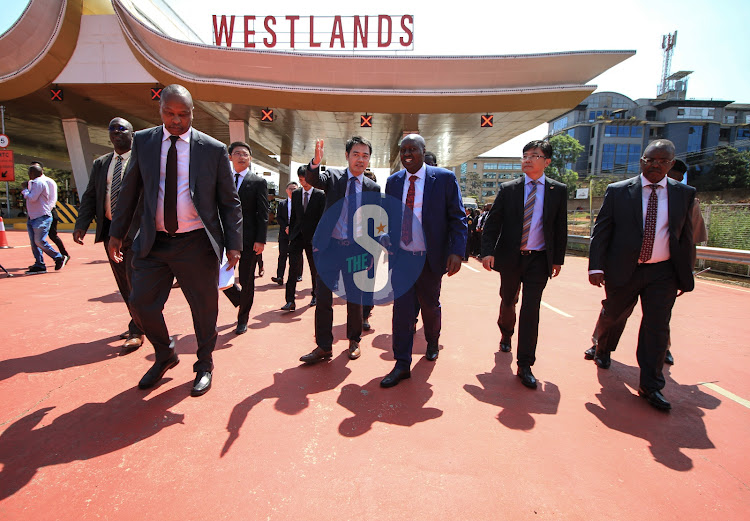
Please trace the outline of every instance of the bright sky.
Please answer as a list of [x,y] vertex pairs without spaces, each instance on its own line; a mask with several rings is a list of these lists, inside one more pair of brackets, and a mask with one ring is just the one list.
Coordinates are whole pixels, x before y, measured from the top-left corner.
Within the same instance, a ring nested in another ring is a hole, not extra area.
[[[693,70],[688,86],[688,98],[711,98],[750,103],[750,61],[747,57],[750,40],[747,24],[750,19],[750,0],[686,0],[580,1],[538,0],[532,3],[500,1],[486,2],[446,3],[447,9],[435,3],[381,0],[374,6],[336,0],[321,2],[287,0],[276,5],[235,0],[166,0],[207,43],[212,43],[212,14],[274,16],[281,18],[287,15],[414,15],[414,50],[407,55],[494,55],[583,50],[637,50],[636,55],[592,81],[601,90],[613,90],[633,98],[654,97],[660,80],[662,63],[661,36],[678,30],[678,38],[672,61],[672,71]],[[494,155],[518,155],[525,142],[546,136],[547,125],[543,125],[487,153]],[[0,14],[0,33],[6,31],[27,5],[26,0],[4,0]]]

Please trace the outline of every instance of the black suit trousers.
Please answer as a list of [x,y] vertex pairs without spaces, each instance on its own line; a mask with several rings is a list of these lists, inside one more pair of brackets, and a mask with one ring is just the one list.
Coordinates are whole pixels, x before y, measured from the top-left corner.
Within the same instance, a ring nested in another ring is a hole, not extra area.
[[519,316],[517,360],[518,366],[532,366],[535,362],[535,355],[538,336],[540,310],[542,294],[548,280],[548,270],[546,252],[540,251],[525,255],[518,253],[520,260],[514,268],[504,267],[500,269],[501,279],[500,295],[501,299],[498,323],[503,337],[509,338],[513,335],[516,319],[515,309],[521,287],[523,287],[521,305]]
[[238,316],[238,324],[247,324],[249,318],[249,314],[254,301],[255,285],[255,271],[259,257],[250,247],[249,253],[243,252],[240,259],[238,267],[239,276],[238,279],[242,289],[240,293]]
[[277,272],[276,277],[283,280],[284,275],[286,270],[286,265],[289,254],[289,240],[288,236],[284,231],[280,229],[278,239],[279,250],[277,268]]
[[[315,308],[315,337],[317,345],[322,349],[330,352],[333,342],[333,295],[332,291],[318,273],[316,287],[316,294],[317,304]],[[346,333],[347,339],[361,342],[363,314],[361,302],[355,302],[347,301],[347,320]],[[334,273],[326,273],[326,280],[338,279],[339,274],[343,274],[344,288],[354,288],[352,274],[341,272],[337,265]],[[348,247],[337,245],[333,240],[329,247],[335,249],[331,254],[341,258],[346,258],[352,256],[348,251]],[[326,268],[321,267],[321,272]],[[351,290],[346,293],[352,294]]]
[[103,243],[106,254],[118,288],[125,303],[128,309],[131,319],[128,326],[128,332],[132,335],[144,335],[133,319],[133,313],[131,309],[129,301],[130,297],[133,269],[133,261],[132,240],[128,237],[124,238],[122,242],[121,250],[123,257],[123,261],[118,263],[114,262],[108,255],[109,233],[109,227],[110,221],[105,218]]
[[218,313],[218,285],[219,263],[205,229],[201,229],[171,237],[158,231],[154,243],[149,253],[142,259],[136,255],[133,261],[132,291],[130,297],[131,310],[136,323],[143,331],[154,347],[157,362],[163,362],[173,355],[169,335],[163,314],[163,309],[171,290],[174,278],[176,278],[190,307],[196,336],[198,361],[194,364],[194,371],[213,370],[212,354],[217,340],[216,324]]
[[602,303],[603,308],[599,319],[602,323],[596,351],[612,351],[619,339],[617,324],[640,297],[643,318],[640,325],[637,350],[636,354],[640,369],[640,385],[646,392],[664,389],[665,381],[662,370],[669,341],[669,323],[677,292],[677,277],[671,260],[657,263],[639,265],[627,283],[621,286],[605,285],[605,299]]
[[286,284],[286,302],[294,302],[296,293],[297,278],[302,276],[303,272],[303,260],[302,253],[304,252],[307,259],[312,281],[312,295],[316,297],[317,277],[317,270],[315,266],[312,242],[303,246],[294,245],[290,247],[289,259],[290,270],[289,277]]

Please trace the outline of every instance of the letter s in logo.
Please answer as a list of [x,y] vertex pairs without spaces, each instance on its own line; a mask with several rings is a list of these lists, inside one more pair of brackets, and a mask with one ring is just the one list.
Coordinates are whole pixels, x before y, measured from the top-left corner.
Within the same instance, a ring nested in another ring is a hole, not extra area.
[[[369,270],[363,270],[353,274],[353,280],[355,284],[361,291],[375,293],[383,289],[388,284],[389,266],[388,255],[386,249],[367,233],[360,235],[355,235],[354,240],[372,256],[374,277],[370,278],[368,274]],[[362,230],[369,230],[369,220],[374,220],[374,228],[380,233],[388,233],[388,214],[380,205],[368,204],[359,207],[354,214],[354,222],[362,221]]]

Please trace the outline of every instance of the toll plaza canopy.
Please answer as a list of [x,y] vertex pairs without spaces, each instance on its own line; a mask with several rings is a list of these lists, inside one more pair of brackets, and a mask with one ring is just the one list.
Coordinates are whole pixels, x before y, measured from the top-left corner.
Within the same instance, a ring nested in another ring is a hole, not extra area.
[[[73,169],[79,193],[84,189],[93,158],[110,150],[107,124],[115,115],[126,118],[138,129],[160,124],[156,94],[161,86],[179,82],[190,90],[196,103],[194,126],[224,142],[239,140],[251,143],[255,162],[279,173],[284,183],[292,161],[307,162],[312,155],[315,139],[326,139],[326,159],[331,165],[344,162],[344,141],[351,135],[361,135],[373,142],[372,168],[398,168],[398,142],[405,133],[420,132],[443,166],[456,166],[574,107],[597,87],[586,83],[635,53],[631,51],[588,51],[506,56],[369,56],[275,51],[222,47],[183,41],[167,35],[149,18],[141,16],[129,0],[32,0],[22,16],[0,39],[0,101],[6,108],[6,130],[17,159],[44,158],[49,166]],[[360,128],[361,115],[372,115],[372,128]],[[481,116],[492,115],[492,127],[480,127]],[[273,121],[262,121],[264,111],[273,111]]]

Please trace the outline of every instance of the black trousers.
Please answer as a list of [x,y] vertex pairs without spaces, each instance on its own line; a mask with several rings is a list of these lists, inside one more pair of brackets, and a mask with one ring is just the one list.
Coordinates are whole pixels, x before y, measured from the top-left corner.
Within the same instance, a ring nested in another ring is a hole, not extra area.
[[677,292],[677,279],[671,260],[652,264],[643,264],[638,266],[627,284],[617,287],[605,285],[605,299],[602,303],[602,310],[600,314],[601,330],[598,340],[597,351],[612,351],[619,339],[617,324],[631,307],[640,299],[643,316],[639,331],[637,350],[636,354],[640,369],[640,385],[646,392],[664,389],[665,381],[662,370],[669,341],[669,326],[671,315]]
[[134,320],[155,348],[156,362],[163,362],[172,356],[173,351],[170,347],[170,338],[162,312],[171,290],[174,278],[178,281],[191,310],[197,343],[197,361],[194,365],[194,371],[213,370],[212,354],[217,340],[216,324],[218,313],[218,284],[219,262],[205,230],[200,229],[170,237],[164,232],[158,232],[152,250],[143,258],[135,256],[133,262],[132,288],[130,302]]
[[519,366],[534,366],[539,324],[539,316],[542,294],[549,277],[546,255],[544,251],[536,251],[524,256],[519,252],[520,259],[514,268],[504,267],[500,270],[501,278],[500,295],[501,299],[498,324],[503,337],[510,338],[513,334],[516,321],[516,314],[515,309],[521,287],[523,287],[521,306],[519,315],[518,334],[517,362]]
[[277,267],[277,272],[276,277],[283,280],[286,269],[287,260],[289,256],[289,239],[287,234],[282,230],[280,230],[278,240],[279,247],[279,251]]
[[316,297],[317,279],[317,270],[315,266],[312,243],[307,244],[296,244],[290,245],[289,252],[289,262],[290,270],[289,277],[286,284],[286,302],[294,302],[296,293],[297,278],[302,276],[303,272],[303,260],[302,253],[304,251],[309,267],[312,280],[312,295]]
[[248,255],[244,251],[238,264],[238,280],[241,286],[238,314],[238,324],[247,324],[249,318],[249,314],[254,301],[255,285],[255,271],[258,259],[258,257],[251,248]]
[[52,221],[48,235],[49,239],[56,245],[58,250],[61,254],[65,256],[69,256],[69,255],[64,245],[57,232],[57,227],[59,219],[59,215],[56,208],[52,208],[51,214],[52,216]]

